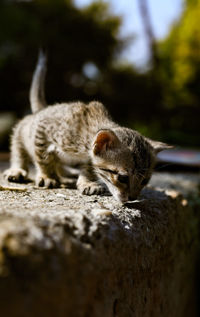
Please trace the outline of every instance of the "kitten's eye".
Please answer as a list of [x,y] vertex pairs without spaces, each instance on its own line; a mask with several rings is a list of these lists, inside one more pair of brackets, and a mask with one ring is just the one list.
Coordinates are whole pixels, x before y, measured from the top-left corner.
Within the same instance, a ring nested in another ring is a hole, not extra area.
[[141,183],[142,186],[148,185],[146,184],[149,182],[149,178],[145,178],[147,179],[143,179]]
[[103,168],[99,168],[100,170],[113,174],[117,174],[117,171]]
[[117,179],[118,179],[119,182],[125,184],[129,184],[129,176],[127,175],[123,175],[119,174]]

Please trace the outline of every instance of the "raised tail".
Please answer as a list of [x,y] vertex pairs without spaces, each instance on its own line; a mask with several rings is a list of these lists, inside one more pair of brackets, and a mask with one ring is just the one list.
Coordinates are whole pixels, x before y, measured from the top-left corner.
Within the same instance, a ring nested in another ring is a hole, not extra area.
[[46,103],[44,91],[44,87],[46,71],[46,59],[47,61],[46,55],[42,52],[44,51],[40,50],[37,63],[36,68],[34,72],[31,85],[29,98],[30,98],[31,109],[33,113],[35,113],[43,109],[46,105]]

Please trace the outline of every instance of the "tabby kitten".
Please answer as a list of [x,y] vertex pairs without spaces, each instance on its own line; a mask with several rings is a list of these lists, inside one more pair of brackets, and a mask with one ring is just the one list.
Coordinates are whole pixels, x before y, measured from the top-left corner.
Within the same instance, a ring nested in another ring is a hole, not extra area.
[[37,186],[46,187],[56,187],[62,184],[70,185],[70,180],[66,175],[65,170],[65,166],[78,163],[81,167],[77,182],[77,187],[82,194],[90,195],[103,193],[105,189],[109,190],[116,200],[123,202],[136,199],[142,189],[148,182],[151,176],[154,165],[156,153],[170,147],[163,143],[151,140],[146,138],[136,131],[128,128],[122,127],[113,122],[103,104],[95,101],[85,104],[81,102],[56,104],[53,106],[44,107],[46,106],[44,95],[44,80],[46,72],[46,58],[44,54],[40,53],[36,69],[34,73],[30,91],[30,101],[33,114],[27,116],[18,123],[14,129],[11,144],[11,167],[3,173],[7,180],[13,182],[26,182],[28,174],[28,167],[30,160],[34,163],[37,172],[35,181]]

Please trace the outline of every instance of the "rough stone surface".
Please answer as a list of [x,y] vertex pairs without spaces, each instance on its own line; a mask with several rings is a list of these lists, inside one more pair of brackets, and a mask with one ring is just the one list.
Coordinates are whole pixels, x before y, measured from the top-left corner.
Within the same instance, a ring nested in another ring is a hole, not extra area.
[[[154,174],[150,187],[144,190],[139,200],[122,206],[115,202],[113,197],[81,196],[76,190],[56,189],[35,189],[33,184],[18,187],[25,187],[25,191],[0,190],[0,316],[19,317],[36,316],[61,317],[65,316],[74,317],[179,317],[198,316],[196,305],[196,297],[197,259],[199,243],[199,224],[198,215],[200,207],[199,192],[200,177],[196,175]],[[0,184],[8,186],[1,178]]]

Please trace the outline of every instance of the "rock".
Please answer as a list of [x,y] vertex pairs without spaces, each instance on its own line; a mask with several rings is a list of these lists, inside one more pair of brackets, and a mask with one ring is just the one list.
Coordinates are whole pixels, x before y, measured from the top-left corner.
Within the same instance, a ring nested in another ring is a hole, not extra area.
[[[82,196],[76,190],[58,189],[34,189],[33,184],[25,185],[27,191],[13,190],[0,190],[0,316],[19,317],[45,316],[52,317],[135,317],[189,317],[198,316],[196,306],[196,277],[199,243],[199,224],[198,213],[200,204],[199,197],[199,189],[200,177],[193,175],[154,174],[149,188],[145,188],[139,200],[121,205],[108,196]],[[1,180],[2,187],[9,186]]]

